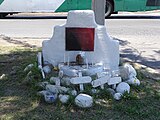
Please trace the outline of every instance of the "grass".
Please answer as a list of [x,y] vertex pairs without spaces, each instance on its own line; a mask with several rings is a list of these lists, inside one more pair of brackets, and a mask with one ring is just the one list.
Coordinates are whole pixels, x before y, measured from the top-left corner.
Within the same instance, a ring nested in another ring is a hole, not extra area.
[[41,80],[40,74],[36,68],[33,69],[33,72],[30,78],[31,82],[26,81],[26,73],[23,72],[25,66],[31,63],[36,64],[36,54],[41,49],[32,48],[16,47],[0,47],[0,120],[60,120],[136,120],[134,119],[141,120],[160,120],[160,107],[159,103],[160,99],[160,81],[156,81],[146,78],[142,75],[140,71],[138,71],[138,76],[141,81],[141,85],[137,87],[135,86],[131,86],[131,93],[129,94],[126,93],[121,101],[116,101],[112,99],[113,98],[103,91],[102,91],[98,97],[94,96],[96,98],[100,98],[99,100],[97,99],[93,107],[88,109],[81,109],[75,106],[70,104],[64,105],[58,102],[54,104],[49,104],[45,103],[43,99],[42,99],[36,95],[38,89],[34,85],[36,82]]

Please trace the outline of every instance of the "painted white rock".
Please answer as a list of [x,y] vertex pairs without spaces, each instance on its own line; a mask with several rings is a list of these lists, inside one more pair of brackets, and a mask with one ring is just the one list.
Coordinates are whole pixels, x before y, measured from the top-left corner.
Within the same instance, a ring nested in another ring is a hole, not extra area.
[[71,84],[70,80],[72,79],[68,77],[63,77],[61,80],[62,85],[65,85],[70,86]]
[[71,95],[76,96],[77,95],[77,91],[76,90],[72,90],[71,93]]
[[139,86],[140,84],[140,80],[139,80],[136,78],[131,78],[125,82],[127,82],[127,83],[132,85]]
[[113,96],[115,100],[120,100],[122,98],[123,94],[121,93],[115,93],[114,96]]
[[136,71],[133,67],[133,66],[127,63],[124,65],[124,68],[128,69],[129,73],[129,77],[130,76],[136,77],[137,76],[137,72]]
[[68,102],[69,98],[69,95],[64,95],[60,94],[59,96],[59,100],[64,104]]
[[127,69],[123,66],[120,66],[119,69],[121,78],[124,80],[127,80],[129,77],[129,69]]
[[105,76],[109,75],[109,72],[99,72],[101,73],[97,73],[97,78],[105,77]]
[[55,102],[57,98],[57,94],[52,95],[54,94],[45,94],[44,96],[45,100],[47,103],[51,103]]
[[60,79],[56,77],[51,77],[50,80],[51,83],[54,84],[61,86],[60,85]]
[[98,73],[103,72],[103,66],[94,66],[92,67],[91,67],[85,71],[86,73],[86,75],[93,76],[91,75],[96,75]]
[[55,85],[46,85],[46,90],[47,90],[55,94],[62,93],[67,93],[69,90],[69,88],[59,86]]
[[84,76],[86,77],[79,77],[71,78],[70,82],[73,84],[77,84],[90,83],[92,80],[93,79],[89,76]]
[[52,95],[52,93],[46,90],[41,91],[37,92],[37,95],[42,96],[44,96],[48,94],[49,96],[49,94]]
[[102,85],[106,84],[110,78],[110,76],[106,76],[101,78],[100,78],[93,81],[91,83],[94,88]]
[[48,86],[49,84],[49,82],[40,82],[36,85],[42,88],[45,88],[47,84]]
[[114,85],[119,83],[123,81],[122,80],[121,77],[112,77],[114,78],[110,78],[108,81],[108,85]]
[[49,74],[51,71],[51,69],[48,65],[43,67],[43,71],[47,74]]
[[86,94],[79,94],[75,99],[75,104],[80,107],[85,108],[92,107],[93,102],[93,98],[90,96]]
[[127,92],[129,93],[130,91],[130,87],[128,83],[122,82],[119,84],[118,85],[116,89],[117,92],[120,93],[125,94],[123,93]]
[[63,71],[59,71],[59,74],[58,75],[60,79],[63,77]]
[[63,71],[63,75],[66,75],[70,77],[77,77],[78,75],[78,70],[73,69],[67,66],[62,66],[64,67],[61,67],[60,71]]

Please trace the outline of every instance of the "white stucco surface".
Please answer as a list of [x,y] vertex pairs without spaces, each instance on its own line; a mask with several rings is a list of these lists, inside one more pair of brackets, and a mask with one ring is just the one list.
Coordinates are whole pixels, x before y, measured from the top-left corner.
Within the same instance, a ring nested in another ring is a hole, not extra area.
[[71,51],[69,52],[65,50],[65,29],[66,27],[85,28],[95,28],[94,50],[93,52],[85,52],[85,56],[88,61],[88,63],[99,63],[101,62],[109,67],[114,70],[114,69],[118,69],[119,61],[119,42],[115,40],[112,40],[107,33],[105,26],[103,26],[96,24],[94,14],[95,13],[91,10],[75,10],[69,12],[68,15],[66,24],[59,26],[54,27],[54,31],[53,35],[51,39],[47,41],[43,41],[42,48],[43,55],[44,61],[48,61],[50,63],[55,66],[59,64],[61,62],[67,62],[67,60],[71,61],[75,61],[76,59],[76,55],[81,51]]

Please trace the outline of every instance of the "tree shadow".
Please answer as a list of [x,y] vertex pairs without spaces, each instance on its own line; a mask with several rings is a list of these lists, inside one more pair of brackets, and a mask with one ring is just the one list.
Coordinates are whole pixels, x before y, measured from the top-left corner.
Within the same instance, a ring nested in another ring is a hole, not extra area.
[[[143,51],[140,52],[140,51],[136,49],[132,46],[130,45],[131,43],[126,40],[122,40],[115,38],[112,39],[118,40],[120,44],[120,48],[123,48],[121,49],[120,50],[120,57],[121,57],[125,60],[123,61],[129,62],[127,61],[132,62],[134,62],[139,63],[148,67],[155,69],[160,69],[160,60],[157,60],[153,58],[146,57],[142,57]],[[160,50],[156,51],[154,49],[153,52],[156,52],[154,53],[160,54]]]
[[21,45],[23,47],[27,47],[34,48],[38,46],[27,43],[24,41],[22,41],[16,40],[4,35],[0,35],[0,39],[1,39],[6,42],[9,43],[16,45]]

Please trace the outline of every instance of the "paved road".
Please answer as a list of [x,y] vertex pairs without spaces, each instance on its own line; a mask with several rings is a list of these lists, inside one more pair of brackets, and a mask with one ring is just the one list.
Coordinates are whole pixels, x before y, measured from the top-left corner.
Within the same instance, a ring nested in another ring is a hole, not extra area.
[[[120,45],[121,55],[122,57],[128,60],[139,62],[143,64],[151,67],[155,69],[159,69],[160,71],[160,15],[156,14],[122,14],[118,15],[115,15],[108,19],[106,19],[106,25],[108,32],[109,35],[115,39],[117,39],[120,41]],[[32,40],[30,39],[40,40],[49,39],[52,35],[54,26],[64,24],[66,21],[66,17],[62,15],[63,16],[56,17],[50,14],[45,16],[45,17],[41,15],[35,16],[31,16],[27,15],[20,14],[22,15],[17,15],[4,19],[0,19],[0,35],[2,35],[10,37],[14,40],[14,39],[19,40],[25,39],[26,40]]]

